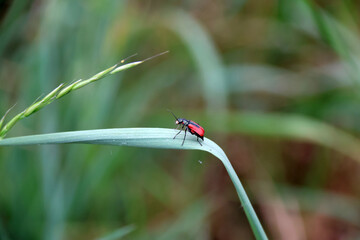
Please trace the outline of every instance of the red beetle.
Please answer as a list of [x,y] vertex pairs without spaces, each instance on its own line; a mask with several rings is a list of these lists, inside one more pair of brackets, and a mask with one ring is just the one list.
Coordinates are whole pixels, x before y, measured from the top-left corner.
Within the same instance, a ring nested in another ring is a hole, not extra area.
[[201,146],[203,146],[202,145],[198,139],[200,138],[201,139],[204,141],[204,134],[205,132],[203,128],[198,124],[191,120],[189,120],[182,118],[177,118],[174,113],[173,113],[170,111],[175,118],[176,119],[175,124],[177,124],[179,126],[176,128],[177,130],[180,125],[181,126],[181,130],[175,135],[173,139],[175,139],[178,134],[183,130],[185,130],[184,141],[183,139],[182,146],[183,146],[186,136],[186,132],[188,131],[193,135],[197,136],[197,140]]

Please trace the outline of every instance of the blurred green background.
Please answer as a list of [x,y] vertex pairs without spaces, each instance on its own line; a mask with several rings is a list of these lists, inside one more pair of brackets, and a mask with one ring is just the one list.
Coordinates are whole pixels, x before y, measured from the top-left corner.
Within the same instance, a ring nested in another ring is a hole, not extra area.
[[[313,1],[309,0],[249,1],[176,1],[62,0],[36,1],[16,0],[0,2],[0,114],[17,102],[8,119],[60,84],[91,76],[130,55],[138,53],[132,60],[140,60],[166,50],[170,53],[76,91],[17,124],[6,137],[63,131],[126,127],[174,127],[174,119],[165,109],[172,109],[178,116],[194,120],[204,126],[207,135],[224,149],[243,183],[270,239],[360,239],[360,142],[357,137],[360,131],[360,85],[359,2],[354,0]],[[161,150],[75,144],[0,148],[0,239],[94,239],[108,236],[112,240],[123,234],[123,239],[253,239],[252,233],[231,181],[221,163],[205,152]]]

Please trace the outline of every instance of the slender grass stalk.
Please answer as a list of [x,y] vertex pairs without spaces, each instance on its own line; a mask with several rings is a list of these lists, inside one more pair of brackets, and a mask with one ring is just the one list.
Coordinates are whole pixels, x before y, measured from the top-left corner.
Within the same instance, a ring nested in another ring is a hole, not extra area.
[[[23,111],[18,114],[10,120],[2,127],[6,116],[10,110],[10,108],[3,116],[0,121],[0,139],[3,139],[12,127],[19,121],[24,118],[29,116],[38,111],[53,101],[62,97],[73,91],[83,87],[91,83],[99,80],[107,76],[136,66],[161,55],[169,52],[165,51],[143,60],[129,63],[122,65],[117,64],[100,72],[89,78],[84,80],[80,79],[64,87],[64,84],[61,84],[47,95],[41,99],[36,101]],[[125,61],[125,59],[121,61],[120,60],[120,64]]]
[[129,234],[135,230],[135,226],[133,225],[129,225],[118,229],[111,233],[103,237],[96,239],[99,240],[117,240],[122,238]]
[[221,160],[227,171],[234,185],[241,203],[256,239],[267,239],[266,234],[260,222],[242,185],[229,160],[224,152],[216,143],[205,137],[202,147],[196,140],[195,136],[189,136],[182,147],[182,136],[175,139],[173,137],[175,132],[174,129],[154,128],[123,128],[121,129],[104,129],[81,131],[65,132],[27,136],[17,137],[4,139],[0,141],[0,146],[28,145],[39,144],[83,143],[88,144],[97,144],[141,147],[154,148],[192,150],[200,150],[209,152]]

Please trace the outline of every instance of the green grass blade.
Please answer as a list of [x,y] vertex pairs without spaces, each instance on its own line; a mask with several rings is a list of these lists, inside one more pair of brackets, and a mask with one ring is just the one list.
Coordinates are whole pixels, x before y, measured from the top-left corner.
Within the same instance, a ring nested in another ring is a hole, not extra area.
[[[168,27],[176,33],[182,40],[192,56],[197,67],[201,78],[200,79],[202,85],[201,90],[206,101],[208,109],[225,109],[228,104],[227,88],[225,80],[224,70],[220,54],[219,53],[214,42],[211,38],[211,34],[207,32],[206,27],[202,26],[199,21],[198,21],[189,14],[184,11],[177,11],[171,13],[170,21],[168,23]],[[196,34],[196,38],[192,37]]]
[[[360,143],[359,139],[341,129],[326,123],[299,115],[291,114],[271,114],[244,112],[230,115],[225,125],[228,130],[226,131],[236,132],[240,132],[245,134],[254,135],[265,137],[274,137],[312,142],[335,150],[360,162]],[[214,130],[223,126],[212,126]]]
[[0,146],[28,145],[39,144],[81,143],[127,146],[154,148],[174,149],[201,150],[209,152],[221,160],[225,167],[234,185],[256,239],[267,239],[266,235],[258,218],[242,185],[229,160],[223,150],[215,143],[206,137],[201,145],[196,141],[196,137],[189,134],[183,146],[181,145],[183,140],[183,133],[179,135],[176,139],[172,139],[178,131],[173,129],[155,128],[121,128],[119,129],[104,129],[80,131],[65,132],[26,136],[10,138],[4,139],[0,141]]
[[99,238],[96,240],[115,240],[120,239],[132,232],[133,232],[135,228],[136,227],[132,225],[128,225],[118,229],[113,232],[109,234],[104,237]]

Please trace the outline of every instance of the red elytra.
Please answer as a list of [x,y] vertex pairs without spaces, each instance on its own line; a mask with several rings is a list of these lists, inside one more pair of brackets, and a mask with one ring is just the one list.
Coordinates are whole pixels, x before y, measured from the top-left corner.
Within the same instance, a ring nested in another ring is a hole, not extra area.
[[202,127],[198,124],[191,120],[190,120],[188,125],[189,131],[191,134],[195,135],[203,140],[204,135],[205,131],[204,131],[203,127]]
[[173,139],[175,139],[178,134],[183,130],[185,131],[184,140],[183,138],[182,146],[183,146],[186,136],[186,131],[190,132],[190,134],[197,136],[197,140],[202,147],[201,141],[200,143],[199,138],[203,140],[204,142],[204,134],[205,132],[203,128],[198,124],[191,120],[189,120],[182,118],[177,118],[174,113],[173,113],[170,111],[168,111],[172,113],[176,120],[175,123],[176,124],[181,127],[180,131],[175,135]]

